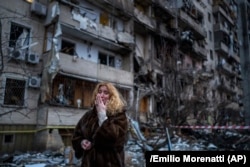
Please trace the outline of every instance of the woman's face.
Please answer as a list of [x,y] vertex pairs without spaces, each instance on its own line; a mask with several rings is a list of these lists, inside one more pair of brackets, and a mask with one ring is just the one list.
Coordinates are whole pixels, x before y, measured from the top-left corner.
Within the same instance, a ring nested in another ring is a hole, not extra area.
[[107,86],[100,86],[98,90],[97,97],[98,95],[106,106],[107,102],[110,98],[110,94],[108,89]]

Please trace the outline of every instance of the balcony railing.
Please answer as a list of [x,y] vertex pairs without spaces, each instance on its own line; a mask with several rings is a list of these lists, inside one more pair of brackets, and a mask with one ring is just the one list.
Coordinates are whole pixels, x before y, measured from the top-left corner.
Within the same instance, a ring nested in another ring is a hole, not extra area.
[[235,62],[240,63],[240,59],[238,47],[236,46],[230,46],[233,47],[229,49],[230,51],[230,55],[233,60],[234,58],[234,61],[237,61]]
[[200,59],[201,59],[205,60],[207,57],[207,52],[206,48],[203,47],[199,45],[198,44],[196,41],[193,42],[189,41],[185,41],[185,40],[181,42],[180,49],[185,53],[191,53],[190,57],[191,55],[192,57],[192,55]]
[[158,27],[159,25],[158,29],[161,34],[162,35],[167,37],[173,40],[176,40],[176,36],[178,35],[176,33],[173,28],[172,31],[169,31],[166,27],[168,26],[164,23],[159,23]]
[[142,23],[147,26],[151,29],[154,29],[152,30],[156,29],[156,20],[155,20],[152,18],[139,11],[137,8],[134,8],[134,15],[138,22],[139,21],[141,23]]
[[177,3],[176,0],[155,0],[156,5],[157,4],[168,12],[169,14],[174,15],[176,14]]
[[180,11],[180,25],[182,25],[184,27],[191,27],[191,28],[194,33],[194,37],[197,39],[202,39],[206,37],[206,31],[203,26],[199,24],[195,21],[197,20],[192,19],[192,17],[188,15],[185,11],[181,10]]
[[202,47],[203,46],[199,46],[197,42],[194,42],[193,46],[193,50],[197,55],[201,55],[204,59],[206,59],[207,53],[207,52],[206,48]]
[[224,24],[218,23],[213,26],[215,32],[216,31],[222,31],[229,35],[230,32],[229,29],[224,26],[222,25]]
[[224,81],[219,83],[217,88],[220,90],[230,94],[235,94],[236,92],[236,86],[232,84],[231,85],[229,81]]
[[68,55],[63,53],[60,53],[60,59],[59,63],[60,69],[58,70],[68,74],[74,75],[85,78],[90,78],[93,80],[104,80],[116,83],[121,83],[125,85],[132,85],[133,83],[133,74],[130,72],[118,69],[104,65],[95,63],[87,60],[82,59],[78,59],[75,61],[73,61],[73,56]]
[[231,69],[234,68],[230,65],[226,63],[225,64],[221,64],[217,65],[217,69],[225,74],[230,75],[228,76],[233,76],[237,74]]
[[227,14],[223,8],[219,5],[215,6],[213,8],[213,13],[221,13],[233,26],[234,24],[234,22],[230,16],[230,15]]
[[130,1],[132,0],[93,0],[86,0],[93,4],[101,6],[101,7],[106,9],[107,11],[112,12],[117,15],[121,18],[130,19],[133,13],[133,10],[134,6],[133,2]]
[[225,43],[217,41],[219,42],[215,43],[215,51],[216,51],[224,55],[224,56],[228,56],[229,54],[229,48]]

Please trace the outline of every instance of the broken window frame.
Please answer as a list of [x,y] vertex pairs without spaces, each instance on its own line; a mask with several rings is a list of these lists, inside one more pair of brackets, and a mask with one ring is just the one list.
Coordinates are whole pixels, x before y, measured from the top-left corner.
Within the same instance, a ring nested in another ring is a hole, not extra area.
[[[26,89],[27,81],[24,79],[19,79],[10,77],[6,77],[4,85],[5,85],[4,94],[3,105],[8,106],[25,106],[25,101]],[[21,84],[21,86],[15,87],[15,83],[16,82],[20,82],[16,84]]]
[[[25,46],[28,46],[30,43],[30,39],[31,31],[29,27],[13,22],[11,22],[9,38],[9,47],[15,49],[13,50],[18,50]],[[27,30],[27,35],[26,33],[25,39],[21,38],[23,34],[24,30]],[[28,53],[29,49],[29,47],[28,47],[24,49],[23,48],[24,52]],[[20,41],[20,45],[19,43]]]
[[60,52],[73,56],[77,55],[76,50],[76,45],[75,43],[65,39],[62,39],[61,42],[61,48]]

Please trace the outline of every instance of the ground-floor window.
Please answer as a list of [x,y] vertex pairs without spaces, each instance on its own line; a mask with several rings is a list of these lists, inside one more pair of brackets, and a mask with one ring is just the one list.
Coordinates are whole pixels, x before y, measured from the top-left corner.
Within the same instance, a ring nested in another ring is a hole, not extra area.
[[24,104],[25,93],[25,89],[26,81],[24,80],[14,79],[10,78],[6,78],[5,88],[4,99],[4,105],[10,105],[23,106]]

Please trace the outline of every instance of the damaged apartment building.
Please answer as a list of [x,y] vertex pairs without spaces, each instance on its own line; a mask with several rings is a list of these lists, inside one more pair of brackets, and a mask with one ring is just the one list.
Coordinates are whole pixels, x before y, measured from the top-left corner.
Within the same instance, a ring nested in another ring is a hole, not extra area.
[[91,108],[91,97],[93,89],[98,82],[105,81],[111,82],[116,86],[127,101],[129,115],[141,123],[147,123],[162,124],[169,118],[174,125],[184,124],[223,125],[239,124],[241,120],[241,114],[243,106],[241,102],[242,97],[239,43],[237,32],[237,3],[233,0],[177,0],[94,0],[11,0],[0,2],[1,14],[1,71],[0,82],[1,86],[0,111],[0,152],[8,152],[30,150],[57,149],[71,144],[71,136],[76,123],[83,114]]

